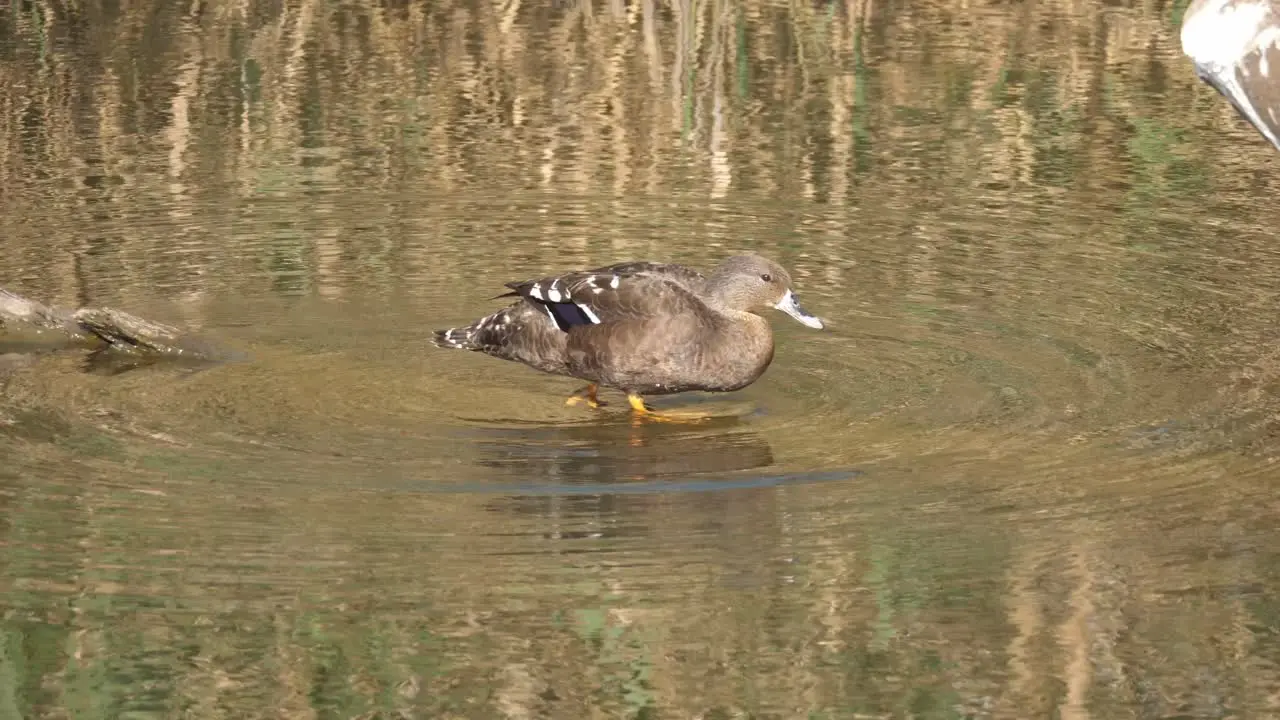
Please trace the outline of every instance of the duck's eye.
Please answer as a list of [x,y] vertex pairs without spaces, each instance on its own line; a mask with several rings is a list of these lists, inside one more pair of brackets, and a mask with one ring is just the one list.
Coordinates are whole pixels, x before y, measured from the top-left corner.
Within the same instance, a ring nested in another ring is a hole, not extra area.
[[770,274],[766,273],[761,275],[761,279],[765,282],[770,282],[772,281],[772,277]]

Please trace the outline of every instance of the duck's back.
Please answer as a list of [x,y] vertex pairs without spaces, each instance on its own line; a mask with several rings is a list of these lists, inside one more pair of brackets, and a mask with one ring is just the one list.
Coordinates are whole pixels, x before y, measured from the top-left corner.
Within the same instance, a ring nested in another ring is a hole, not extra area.
[[705,290],[706,280],[705,276],[697,271],[681,265],[643,261],[633,261],[599,268],[590,272],[598,274],[608,274],[626,278],[651,278],[673,283],[701,299]]

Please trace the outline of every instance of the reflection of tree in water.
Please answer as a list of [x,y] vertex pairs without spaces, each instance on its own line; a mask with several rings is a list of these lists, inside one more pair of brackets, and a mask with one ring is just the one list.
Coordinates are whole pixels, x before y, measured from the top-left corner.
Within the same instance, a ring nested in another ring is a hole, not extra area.
[[[410,199],[480,187],[657,195],[704,183],[707,193],[792,191],[834,205],[865,200],[865,187],[910,181],[937,187],[1047,185],[1064,192],[1132,186],[1147,209],[1166,194],[1190,194],[1231,167],[1177,132],[1197,121],[1188,99],[1196,82],[1170,38],[1162,4],[1121,8],[1090,2],[1066,12],[1051,3],[973,18],[969,3],[921,2],[904,9],[873,3],[494,3],[453,0],[423,4],[279,2],[35,4],[12,17],[0,77],[0,147],[0,183],[20,205],[68,208],[65,216],[102,225],[101,233],[67,233],[58,252],[8,253],[0,266],[22,257],[34,284],[24,290],[52,300],[65,288],[92,299],[127,282],[206,291],[247,267],[270,269],[282,294],[313,288],[327,298],[398,277],[406,265],[429,264],[435,277],[450,269],[470,218],[440,223],[429,247],[406,244],[407,232],[378,233],[367,213],[318,212],[319,201],[297,220],[316,225],[282,233],[253,253],[173,252],[173,235],[140,223],[93,220],[112,207],[111,218],[132,217],[151,204],[185,218],[235,199],[295,190],[375,188],[384,200],[406,190]],[[805,251],[835,276],[848,264],[849,237],[834,231],[809,237]],[[646,249],[642,233],[620,232],[608,239],[619,256]],[[561,251],[584,252],[588,241],[553,227]],[[44,248],[41,229],[7,239]],[[476,239],[506,254],[506,236],[492,233]],[[70,189],[55,204],[47,203],[45,185]],[[342,257],[362,263],[358,274],[344,274]],[[130,159],[138,146],[155,155],[142,162]],[[987,199],[1008,205],[1001,192]]]

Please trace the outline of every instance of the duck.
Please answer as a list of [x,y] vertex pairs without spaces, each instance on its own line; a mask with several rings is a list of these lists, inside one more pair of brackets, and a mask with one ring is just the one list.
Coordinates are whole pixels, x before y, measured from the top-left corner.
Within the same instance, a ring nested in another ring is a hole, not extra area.
[[789,273],[776,262],[755,254],[730,256],[706,274],[682,265],[649,261],[633,261],[505,284],[509,291],[493,298],[517,297],[506,307],[464,326],[433,331],[433,343],[436,347],[472,351],[523,364],[538,371],[587,381],[565,401],[568,406],[584,403],[593,409],[607,405],[597,397],[601,386],[624,392],[634,413],[661,419],[672,414],[657,413],[643,398],[694,391],[727,393],[747,387],[763,375],[775,356],[771,324],[757,312],[776,308],[807,327],[822,330],[825,323],[801,308]]
[[1183,51],[1191,60],[1199,77],[1228,99],[1238,112],[1275,148],[1280,149],[1280,96],[1276,92],[1278,85],[1269,77],[1269,62],[1280,59],[1280,11],[1275,0],[1191,0],[1184,13],[1180,36]]

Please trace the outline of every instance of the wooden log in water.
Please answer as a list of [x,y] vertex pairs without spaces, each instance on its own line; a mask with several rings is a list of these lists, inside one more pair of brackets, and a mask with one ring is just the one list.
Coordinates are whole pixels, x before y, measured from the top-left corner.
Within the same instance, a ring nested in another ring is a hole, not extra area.
[[114,348],[131,352],[150,352],[162,354],[184,354],[188,350],[183,347],[185,340],[184,333],[177,328],[150,321],[119,311],[107,308],[81,308],[72,313],[71,317],[79,328],[91,334]]
[[42,304],[25,298],[0,287],[0,328],[7,328],[12,325],[25,326],[38,331],[53,330],[73,336],[77,334],[77,329],[69,316]]
[[67,342],[83,342],[104,343],[110,350],[133,354],[147,354],[161,356],[179,356],[206,360],[227,359],[227,353],[217,350],[214,346],[175,327],[150,321],[124,312],[108,308],[82,308],[72,311],[51,307],[0,288],[0,335],[12,331],[31,330],[40,333],[52,331],[61,334]]

